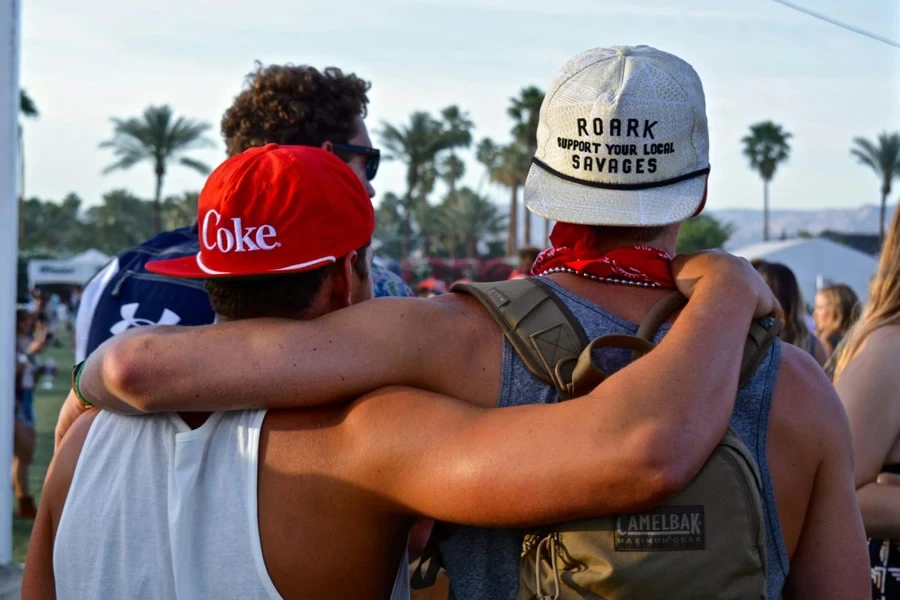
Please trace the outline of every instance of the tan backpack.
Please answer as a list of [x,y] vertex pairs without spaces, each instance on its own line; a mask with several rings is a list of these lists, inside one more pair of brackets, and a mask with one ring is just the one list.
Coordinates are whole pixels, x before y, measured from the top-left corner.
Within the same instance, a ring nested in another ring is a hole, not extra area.
[[[638,600],[765,599],[767,557],[759,470],[740,437],[730,428],[699,474],[678,494],[653,509],[642,513],[581,520],[531,531],[525,535],[521,556],[519,600]],[[605,346],[631,350],[633,360],[653,349],[652,335],[670,313],[684,305],[685,299],[677,292],[665,298],[650,311],[635,336],[612,334],[588,342],[580,325],[550,287],[537,278],[494,283],[456,285],[453,291],[470,293],[485,306],[533,374],[556,389],[563,400],[585,395],[606,377],[591,361],[591,351]],[[741,386],[753,375],[781,328],[779,321],[754,322],[746,341],[740,379]],[[433,559],[428,573],[436,573],[437,556],[425,557]],[[419,571],[417,585],[427,584]]]

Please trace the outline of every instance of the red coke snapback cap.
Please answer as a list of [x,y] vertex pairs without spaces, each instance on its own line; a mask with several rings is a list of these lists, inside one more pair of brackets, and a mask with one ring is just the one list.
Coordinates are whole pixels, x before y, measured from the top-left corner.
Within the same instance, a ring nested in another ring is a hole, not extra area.
[[349,166],[333,154],[318,148],[269,144],[263,147],[252,148],[225,161],[209,177],[199,197],[198,212],[199,254],[192,256],[146,263],[147,269],[155,273],[176,277],[201,279],[274,275],[302,272],[322,268],[368,243],[374,231],[374,209],[365,188]]

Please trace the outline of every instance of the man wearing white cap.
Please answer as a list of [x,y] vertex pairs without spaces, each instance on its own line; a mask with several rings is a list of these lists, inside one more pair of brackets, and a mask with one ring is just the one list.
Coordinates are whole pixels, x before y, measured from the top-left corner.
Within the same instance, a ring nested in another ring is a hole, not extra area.
[[[582,326],[589,339],[616,333],[633,334],[648,311],[675,286],[671,257],[681,222],[700,212],[705,202],[709,169],[705,102],[700,78],[684,60],[643,46],[590,50],[570,60],[556,77],[542,105],[535,160],[526,183],[525,200],[531,212],[557,220],[549,249],[538,257],[533,270]],[[463,294],[450,294],[427,301],[375,300],[310,323],[228,324],[203,331],[141,330],[107,344],[82,370],[83,393],[90,400],[108,408],[155,410],[304,406],[335,401],[388,385],[411,385],[457,397],[485,407],[557,402],[557,389],[534,376],[482,307]],[[716,326],[702,328],[693,342],[659,347],[642,362],[669,350],[664,364],[675,369],[650,380],[629,383],[670,391],[670,400],[652,409],[655,424],[639,439],[648,456],[657,453],[679,488],[690,479],[729,424],[747,447],[759,471],[764,508],[768,597],[861,598],[868,593],[865,541],[854,492],[849,435],[844,414],[829,382],[803,352],[774,343],[748,383],[738,391],[734,406],[722,406],[722,399],[736,396],[733,375],[721,362],[744,336],[750,321],[733,316],[733,309],[750,290],[723,280],[716,287]],[[516,599],[518,591],[521,533],[461,527],[441,547],[455,598]],[[610,352],[594,359],[609,374],[626,366],[629,357]],[[381,344],[391,334],[405,339],[391,354],[383,353]],[[666,336],[668,342],[689,314],[684,312]],[[228,388],[230,404],[215,391]],[[573,493],[565,487],[552,490],[552,494]]]

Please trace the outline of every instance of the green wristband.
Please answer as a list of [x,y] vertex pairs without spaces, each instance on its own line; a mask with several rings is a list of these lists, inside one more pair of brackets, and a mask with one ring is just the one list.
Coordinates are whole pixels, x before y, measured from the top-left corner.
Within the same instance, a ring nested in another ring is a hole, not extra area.
[[73,390],[76,396],[83,405],[88,408],[95,406],[84,397],[80,389],[80,379],[86,360],[74,365],[73,372]]

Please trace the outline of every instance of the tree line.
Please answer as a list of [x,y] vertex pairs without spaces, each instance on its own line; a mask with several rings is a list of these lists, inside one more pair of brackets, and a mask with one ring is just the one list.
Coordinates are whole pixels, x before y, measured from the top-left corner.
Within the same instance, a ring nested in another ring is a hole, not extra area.
[[[467,112],[455,105],[447,106],[436,116],[424,111],[416,111],[405,124],[383,123],[376,133],[386,150],[386,158],[401,161],[406,170],[405,189],[401,194],[388,192],[382,199],[376,219],[376,236],[385,246],[386,252],[396,257],[409,257],[415,247],[425,256],[476,258],[480,253],[479,247],[484,248],[505,234],[505,255],[514,256],[518,250],[519,192],[526,178],[535,149],[539,112],[545,93],[537,87],[529,86],[510,99],[506,114],[511,120],[511,139],[503,144],[485,137],[476,144],[475,156],[483,171],[479,190],[458,186],[468,166],[458,151],[472,147],[474,125]],[[484,183],[498,184],[508,189],[510,196],[508,215],[502,215],[498,209],[483,193]],[[532,245],[531,221],[526,213],[524,220],[525,228],[522,236],[526,245]],[[445,191],[436,204],[432,200],[438,182],[444,183]]]
[[31,255],[51,257],[77,253],[92,248],[114,255],[151,237],[154,233],[155,214],[159,212],[160,226],[165,230],[191,225],[196,220],[198,193],[191,192],[165,198],[158,205],[153,201],[141,199],[127,190],[119,189],[104,194],[101,203],[85,208],[83,200],[77,194],[69,194],[59,202],[31,198],[20,203],[20,220],[22,232],[18,247]]
[[[467,258],[516,255],[520,237],[527,246],[535,242],[528,213],[518,202],[536,147],[537,128],[544,91],[531,85],[510,99],[505,113],[510,120],[510,139],[500,142],[486,137],[474,143],[475,125],[466,111],[454,104],[434,114],[424,111],[414,112],[406,123],[382,123],[375,131],[387,159],[401,162],[405,170],[405,189],[400,193],[386,192],[377,207],[376,237],[382,244],[382,253],[395,258],[407,258],[415,254],[428,257]],[[103,173],[149,162],[157,179],[152,200],[143,200],[126,190],[113,190],[105,195],[100,205],[83,210],[81,199],[72,193],[60,202],[25,199],[24,189],[20,189],[20,247],[26,250],[52,249],[76,252],[91,246],[113,254],[148,237],[158,231],[191,223],[196,215],[196,192],[164,198],[163,188],[166,175],[174,164],[207,175],[211,167],[188,156],[189,151],[213,144],[205,135],[211,128],[210,124],[176,115],[169,106],[149,106],[139,117],[112,119],[113,135],[99,147],[112,150],[115,160]],[[791,134],[780,125],[767,121],[752,125],[742,141],[744,154],[763,181],[763,240],[769,240],[769,186],[779,166],[789,159]],[[881,183],[880,241],[884,234],[886,205],[894,180],[900,176],[900,133],[883,133],[874,141],[855,137],[850,154],[875,172]],[[734,228],[703,215],[686,223],[679,242],[679,251],[691,251],[724,245]],[[477,190],[460,184],[468,168],[461,151],[474,147],[474,156],[482,173]],[[510,195],[505,216],[484,193],[487,184],[502,186]],[[19,112],[25,117],[38,118],[37,104],[22,90]],[[549,222],[545,220],[543,234],[537,245],[543,246],[548,237]],[[24,150],[20,125],[19,142],[24,170]],[[520,221],[525,229],[519,236]]]

